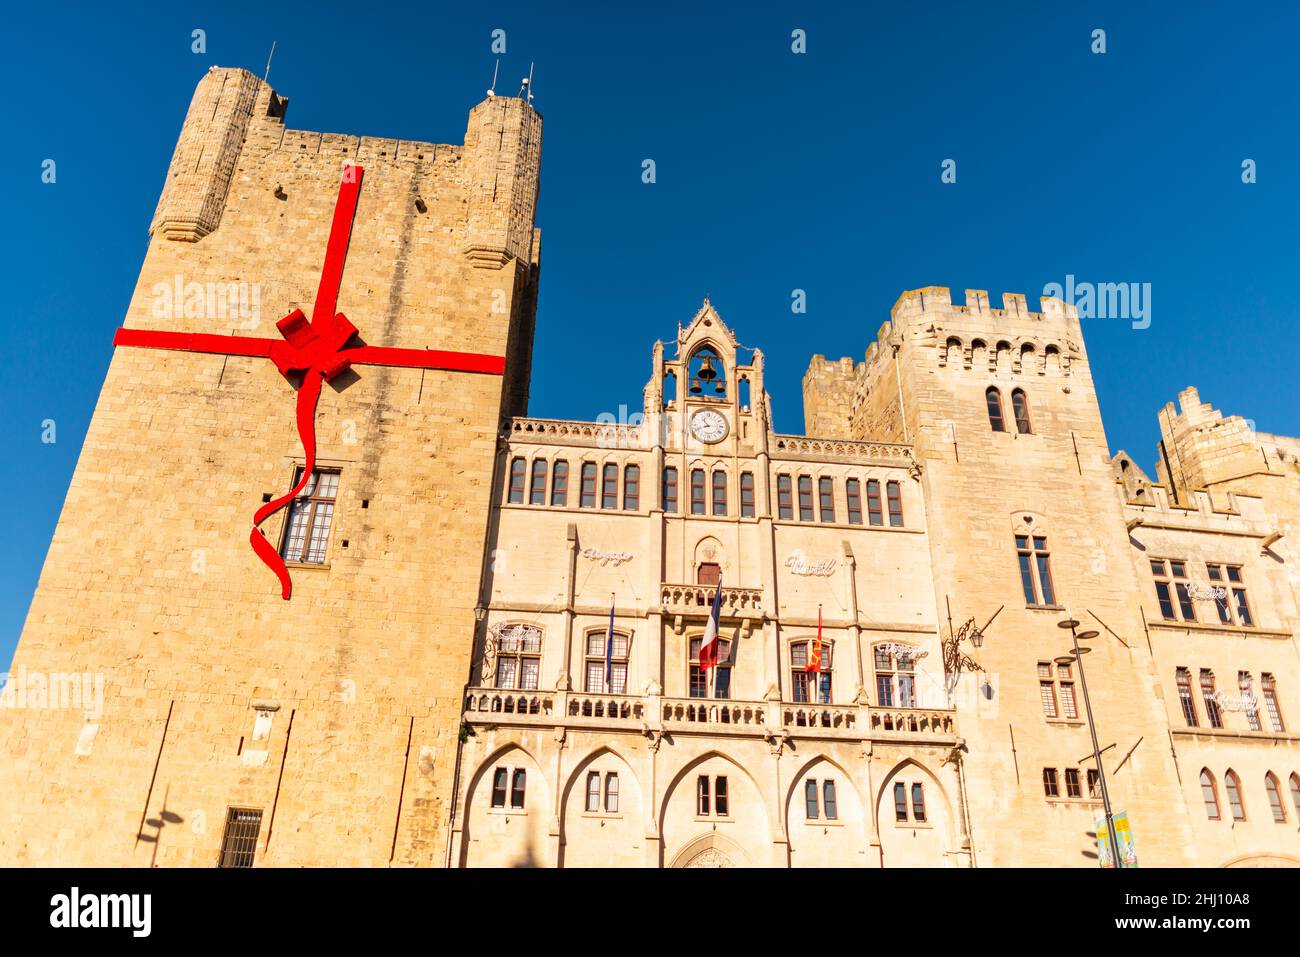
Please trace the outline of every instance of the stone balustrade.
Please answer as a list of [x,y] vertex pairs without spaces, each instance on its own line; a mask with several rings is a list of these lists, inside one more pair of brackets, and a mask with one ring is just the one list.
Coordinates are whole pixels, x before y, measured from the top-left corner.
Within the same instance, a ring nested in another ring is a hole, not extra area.
[[[716,587],[709,585],[664,583],[661,588],[661,602],[664,613],[670,615],[707,615]],[[759,619],[763,618],[762,603],[762,588],[732,588],[724,587],[722,591],[721,616],[725,618]]]

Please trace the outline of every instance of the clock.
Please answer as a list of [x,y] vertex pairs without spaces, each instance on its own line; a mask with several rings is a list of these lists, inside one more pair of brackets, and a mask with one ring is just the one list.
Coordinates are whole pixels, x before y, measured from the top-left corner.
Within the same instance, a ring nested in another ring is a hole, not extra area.
[[709,444],[720,442],[728,434],[729,426],[726,418],[717,411],[705,410],[695,414],[690,421],[690,428],[693,435],[702,442]]

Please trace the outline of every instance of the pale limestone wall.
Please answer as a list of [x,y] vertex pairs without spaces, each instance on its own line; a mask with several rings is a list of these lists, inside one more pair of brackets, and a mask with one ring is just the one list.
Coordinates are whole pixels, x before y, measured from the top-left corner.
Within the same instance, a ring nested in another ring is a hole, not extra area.
[[[362,366],[323,392],[317,417],[320,464],[343,469],[326,566],[293,569],[294,599],[282,602],[275,579],[247,546],[250,517],[262,499],[287,489],[302,455],[293,419],[293,391],[267,360],[120,348],[113,357],[15,658],[16,672],[89,672],[105,679],[103,713],[87,718],[78,708],[0,710],[0,786],[8,797],[0,817],[0,860],[10,864],[211,866],[216,861],[228,806],[263,808],[258,865],[442,864],[463,684],[468,674],[499,415],[523,410],[498,377]],[[516,327],[530,325],[536,249],[530,249],[540,121],[521,101],[501,99],[474,110],[466,148],[286,131],[272,90],[241,71],[214,70],[200,82],[160,204],[158,222],[124,323],[130,327],[275,337],[275,320],[314,299],[344,159],[366,170],[339,301],[368,344],[505,354]],[[256,283],[261,314],[169,314],[158,308],[179,283]],[[175,173],[189,155],[222,152],[201,183]],[[489,168],[511,199],[500,209],[478,178]],[[478,136],[499,115],[527,136]],[[266,523],[267,536],[278,542],[284,512]],[[243,115],[250,84],[258,91],[252,115]],[[153,828],[164,809],[181,819]],[[180,237],[169,223],[202,226]]]

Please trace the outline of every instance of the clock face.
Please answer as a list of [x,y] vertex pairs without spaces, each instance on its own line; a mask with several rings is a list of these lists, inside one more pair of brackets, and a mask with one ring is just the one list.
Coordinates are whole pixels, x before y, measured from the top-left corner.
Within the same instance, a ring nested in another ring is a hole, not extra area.
[[711,444],[721,441],[728,433],[729,427],[726,418],[718,412],[711,410],[705,410],[695,414],[690,423],[691,432],[700,441]]

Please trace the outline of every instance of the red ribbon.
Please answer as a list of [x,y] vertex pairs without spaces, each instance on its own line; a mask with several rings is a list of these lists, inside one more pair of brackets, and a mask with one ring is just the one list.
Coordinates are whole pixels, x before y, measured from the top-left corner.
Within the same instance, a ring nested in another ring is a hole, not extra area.
[[315,414],[323,382],[332,380],[355,363],[503,375],[505,358],[484,354],[369,346],[347,346],[358,330],[345,316],[335,310],[363,173],[361,166],[345,166],[331,228],[318,291],[310,322],[298,308],[276,324],[284,340],[118,328],[114,338],[114,345],[269,358],[286,378],[302,376],[296,399],[297,428],[305,459],[301,478],[289,492],[261,506],[254,514],[249,541],[255,553],[279,578],[283,600],[291,597],[292,583],[284,560],[259,527],[260,523],[292,501],[313,478],[316,453]]

